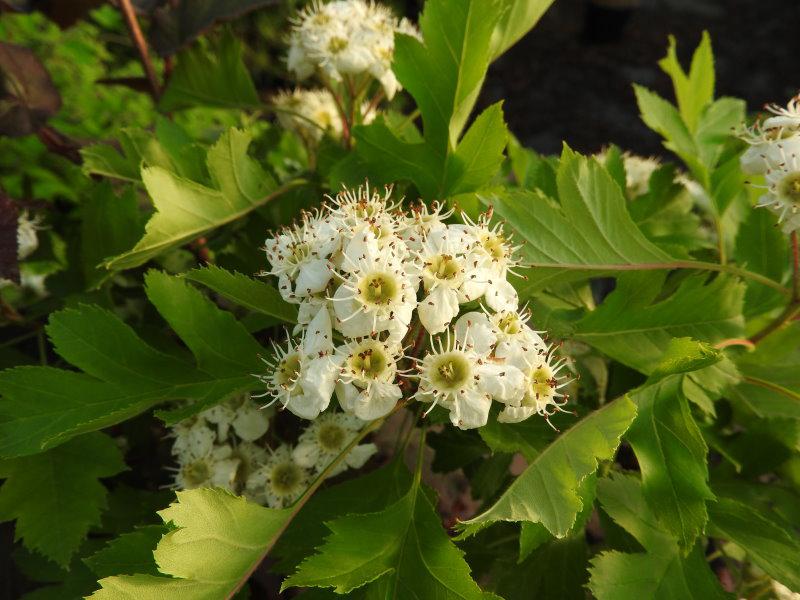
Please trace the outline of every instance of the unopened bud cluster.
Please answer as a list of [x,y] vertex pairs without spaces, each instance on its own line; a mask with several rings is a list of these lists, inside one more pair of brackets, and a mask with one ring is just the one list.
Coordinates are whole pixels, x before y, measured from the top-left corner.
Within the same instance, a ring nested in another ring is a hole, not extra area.
[[404,396],[447,408],[453,425],[466,429],[486,425],[493,400],[503,404],[498,420],[515,423],[536,414],[548,417],[567,401],[560,390],[565,384],[558,374],[564,363],[555,361],[553,350],[527,323],[530,314],[519,310],[517,293],[507,279],[519,265],[516,249],[499,224],[492,225],[490,212],[474,221],[462,214],[463,223],[447,223],[453,213],[436,204],[420,204],[405,212],[388,187],[382,194],[366,185],[354,190],[346,190],[266,241],[265,248],[270,267],[267,273],[275,276],[283,299],[298,306],[297,336],[281,347],[276,346],[266,374],[259,377],[268,389],[262,396],[271,396],[300,418],[315,419],[328,408],[334,393],[343,412],[369,421],[389,414]]
[[748,175],[761,175],[765,177],[764,194],[760,197],[758,205],[771,207],[778,212],[784,231],[788,233],[800,229],[800,95],[790,100],[786,107],[771,105],[766,107],[770,114],[767,118],[758,121],[744,132],[741,136],[750,146],[741,158],[741,169]]
[[[192,489],[200,487],[220,487],[272,508],[280,508],[290,505],[307,489],[314,478],[322,473],[354,440],[364,423],[349,415],[329,413],[309,425],[300,435],[296,446],[283,443],[274,448],[268,447],[265,439],[269,426],[270,411],[259,410],[259,405],[245,395],[215,406],[174,426],[170,435],[174,438],[172,452],[178,465],[174,470],[174,487],[178,489]],[[340,463],[326,475],[331,478],[349,468],[360,468],[377,450],[373,443],[354,446]]]

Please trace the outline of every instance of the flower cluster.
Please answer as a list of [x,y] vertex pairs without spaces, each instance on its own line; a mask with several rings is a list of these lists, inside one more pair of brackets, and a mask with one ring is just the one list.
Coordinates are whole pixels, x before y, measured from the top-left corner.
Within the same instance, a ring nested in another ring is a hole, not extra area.
[[355,190],[344,190],[314,213],[305,213],[299,222],[276,233],[264,243],[271,274],[276,277],[282,298],[298,305],[298,339],[290,339],[285,347],[276,346],[267,374],[258,376],[267,388],[263,396],[271,396],[297,416],[313,420],[328,408],[334,392],[343,411],[365,421],[388,415],[416,379],[415,399],[448,408],[452,423],[464,429],[485,425],[493,399],[505,405],[499,420],[513,423],[537,414],[548,417],[566,401],[558,374],[564,363],[554,361],[553,349],[527,324],[530,314],[519,310],[517,293],[507,279],[519,265],[516,250],[500,224],[491,225],[491,211],[474,221],[462,214],[463,224],[446,223],[454,212],[438,204],[415,206],[407,213],[392,199],[390,187],[381,193],[364,185]]
[[[175,471],[174,488],[191,489],[201,487],[221,487],[243,495],[253,501],[275,508],[285,507],[294,502],[308,487],[353,440],[363,425],[357,418],[340,413],[327,413],[324,419],[317,420],[301,433],[296,448],[284,443],[273,449],[266,446],[263,439],[268,429],[270,413],[261,409],[246,394],[215,406],[174,426],[171,434],[174,439],[172,451],[178,465]],[[359,468],[378,450],[372,443],[354,446],[340,464],[326,474],[329,478],[349,468]]]
[[318,73],[325,81],[338,83],[346,80],[360,84],[364,79],[375,78],[381,83],[387,98],[391,99],[399,88],[399,84],[391,68],[394,51],[394,32],[418,36],[416,28],[405,19],[397,19],[387,7],[361,0],[335,0],[325,4],[315,1],[296,17],[290,37],[287,67],[300,81]]
[[740,135],[750,146],[741,158],[741,167],[744,172],[751,175],[762,175],[766,178],[765,192],[759,199],[758,206],[770,206],[779,213],[779,219],[787,233],[800,229],[800,95],[791,99],[786,107],[771,105],[766,107],[771,116],[757,122]]
[[[326,133],[334,139],[341,139],[343,131],[343,119],[336,100],[331,92],[325,89],[315,89],[309,90],[298,88],[291,91],[282,91],[272,97],[272,101],[276,111],[278,122],[284,129],[295,132],[308,146],[315,146]],[[376,113],[373,106],[364,104],[360,107],[359,123],[368,124],[374,120]]]

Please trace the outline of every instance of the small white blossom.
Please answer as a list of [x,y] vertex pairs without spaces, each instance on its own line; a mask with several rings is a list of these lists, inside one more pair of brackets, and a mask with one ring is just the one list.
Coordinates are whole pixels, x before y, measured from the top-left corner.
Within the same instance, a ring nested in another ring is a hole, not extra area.
[[397,362],[402,353],[400,348],[374,339],[366,338],[359,341],[350,342],[337,349],[337,353],[343,357],[341,370],[336,388],[336,395],[343,410],[363,420],[373,420],[387,415],[395,406],[402,396],[402,392],[396,381],[398,373]]
[[462,429],[481,427],[487,422],[492,400],[514,403],[522,399],[523,374],[516,367],[490,361],[478,354],[470,344],[468,339],[458,339],[448,333],[446,340],[433,340],[431,351],[425,355],[418,367],[419,386],[416,396],[419,400],[443,406],[449,410],[451,422]]
[[795,154],[787,158],[783,164],[766,172],[766,186],[767,192],[759,198],[758,207],[767,206],[772,208],[779,214],[779,222],[783,224],[783,229],[787,234],[800,229],[800,156]]
[[[292,455],[296,463],[318,474],[328,467],[345,449],[356,437],[364,425],[364,421],[352,415],[328,412],[322,415],[307,427],[300,436]],[[348,468],[361,468],[371,456],[377,452],[377,447],[371,443],[354,446],[345,457],[327,476],[332,477],[343,472]]]
[[229,429],[232,427],[235,433],[240,439],[250,442],[256,440],[265,434],[269,425],[269,413],[259,409],[259,406],[250,399],[249,394],[237,396],[228,401],[219,404],[201,413],[201,417],[208,422],[217,426],[217,436],[220,441],[227,441]]
[[210,428],[204,418],[199,416],[195,416],[183,420],[175,425],[172,430],[172,435],[175,439],[172,446],[172,453],[180,459],[182,457],[203,456],[211,452],[217,437],[216,432]]
[[31,218],[28,211],[23,211],[18,215],[17,228],[17,252],[18,260],[23,260],[35,252],[39,244],[37,232],[41,227],[41,218],[37,215]]
[[321,310],[309,325],[302,340],[297,345],[290,339],[285,349],[274,345],[275,356],[270,360],[265,362],[270,368],[270,372],[265,375],[255,375],[268,387],[265,393],[253,397],[271,396],[280,401],[283,406],[297,416],[307,419],[314,419],[327,407],[334,389],[338,370],[337,358],[332,356],[333,348],[330,318],[327,311]]
[[284,508],[292,504],[305,492],[311,481],[311,473],[293,459],[291,446],[283,445],[273,451],[262,466],[253,471],[247,480],[244,494],[252,500],[273,508]]
[[418,36],[416,29],[407,20],[399,20],[384,6],[360,0],[336,0],[323,4],[316,1],[299,14],[295,21],[289,40],[287,67],[300,81],[316,73],[325,80],[337,82],[366,75],[373,77],[380,82],[387,97],[391,99],[399,88],[399,84],[391,68],[394,50],[394,32]]
[[181,456],[178,469],[175,475],[175,482],[174,486],[178,489],[192,489],[202,487],[221,487],[234,492],[237,472],[239,465],[239,459],[233,455],[233,451],[230,445],[213,446],[204,452],[193,450]]

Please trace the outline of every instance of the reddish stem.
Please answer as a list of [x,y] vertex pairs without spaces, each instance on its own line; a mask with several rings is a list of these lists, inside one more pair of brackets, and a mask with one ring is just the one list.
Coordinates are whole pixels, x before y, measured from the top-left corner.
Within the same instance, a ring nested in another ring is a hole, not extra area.
[[119,0],[120,8],[133,41],[139,53],[142,64],[147,78],[151,88],[151,93],[154,100],[157,100],[160,95],[160,86],[151,60],[148,51],[147,43],[140,27],[130,0]]

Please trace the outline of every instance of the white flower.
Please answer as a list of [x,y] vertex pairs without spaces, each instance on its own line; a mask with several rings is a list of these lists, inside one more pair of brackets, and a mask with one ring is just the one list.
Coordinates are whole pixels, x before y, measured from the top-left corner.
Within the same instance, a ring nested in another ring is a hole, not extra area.
[[251,474],[261,467],[268,459],[270,455],[268,451],[263,447],[251,442],[242,442],[233,448],[233,457],[239,459],[239,464],[236,477],[239,488],[243,488]]
[[269,412],[262,410],[250,399],[249,395],[245,394],[233,398],[204,411],[201,415],[205,420],[216,425],[219,441],[225,441],[228,437],[229,430],[232,426],[235,433],[240,439],[250,442],[259,438],[265,434],[269,425]]
[[17,256],[20,261],[25,259],[36,251],[39,244],[37,232],[40,228],[41,220],[39,214],[31,218],[28,212],[24,210],[19,214],[17,222]]
[[207,423],[203,417],[198,415],[185,419],[173,426],[171,434],[175,439],[172,446],[172,454],[182,460],[182,457],[196,457],[203,456],[211,452],[217,437],[215,431],[209,427]]
[[358,245],[359,254],[350,248],[345,252],[341,276],[343,280],[333,296],[336,329],[347,337],[365,337],[384,331],[389,331],[391,340],[399,341],[404,336],[409,326],[416,303],[416,292],[413,280],[406,273],[403,265],[395,255],[378,247],[372,234],[366,231],[359,240],[366,238],[366,243]]
[[[313,470],[317,474],[321,472],[333,462],[357,436],[359,432],[364,425],[364,421],[354,416],[341,413],[325,413],[308,426],[299,437],[298,443],[293,452],[293,458],[297,464]],[[356,469],[362,467],[371,456],[377,452],[377,447],[372,443],[354,446],[343,459],[327,476],[332,477],[345,471],[348,467]]]
[[421,249],[417,254],[425,295],[418,307],[418,314],[420,321],[429,333],[434,334],[444,331],[452,320],[458,313],[460,303],[474,300],[482,296],[487,288],[487,273],[468,262],[468,255],[476,241],[466,231],[448,228],[441,231],[433,231],[424,241]]
[[458,340],[448,332],[447,339],[432,342],[432,349],[423,359],[418,367],[419,387],[415,397],[420,400],[443,406],[449,410],[451,422],[462,429],[476,428],[486,424],[492,400],[511,403],[521,401],[523,390],[523,375],[516,367],[490,361],[478,354],[467,340]]
[[455,229],[463,229],[474,241],[467,259],[472,271],[471,277],[486,282],[484,295],[488,306],[496,311],[507,311],[516,310],[518,305],[518,296],[516,291],[507,280],[509,274],[516,274],[514,270],[520,264],[516,254],[520,246],[511,246],[509,237],[504,234],[502,224],[489,225],[492,210],[482,214],[475,223],[467,215],[462,213],[462,218],[466,224],[462,226],[454,226]]
[[767,192],[760,197],[758,206],[770,206],[779,213],[779,220],[783,225],[783,230],[787,233],[800,229],[800,156],[792,154],[781,166],[768,170],[766,176]]
[[325,79],[338,83],[348,77],[370,75],[380,82],[387,97],[391,99],[400,87],[391,69],[394,50],[394,35],[396,31],[405,34],[419,36],[415,28],[406,20],[397,20],[386,7],[363,0],[335,0],[325,4],[316,2],[301,12],[295,20],[289,39],[289,50],[287,58],[287,68],[302,80],[317,72]]
[[202,487],[221,487],[235,492],[235,480],[240,460],[233,455],[232,448],[227,444],[213,447],[204,452],[194,450],[179,457],[179,467],[176,472],[174,486],[178,489],[192,489]]
[[455,324],[455,332],[459,339],[464,339],[468,335],[471,343],[479,354],[493,351],[496,358],[506,360],[514,364],[520,361],[523,356],[530,354],[538,355],[542,349],[546,350],[547,346],[539,333],[530,328],[527,323],[531,316],[529,311],[503,311],[490,314],[479,312],[464,313]]
[[272,396],[295,415],[307,419],[314,419],[328,406],[334,387],[339,368],[338,358],[332,355],[333,349],[330,319],[327,310],[321,310],[308,326],[300,343],[296,344],[290,339],[285,349],[274,345],[275,355],[270,361],[263,361],[270,366],[270,373],[255,376],[268,387],[265,392],[253,398]]
[[328,220],[318,214],[304,213],[301,223],[285,228],[275,236],[265,241],[265,251],[271,267],[267,273],[278,276],[280,293],[287,302],[299,303],[302,299],[325,290],[332,276],[333,270],[328,258],[338,247],[340,240],[338,233]]
[[276,116],[281,126],[288,130],[296,132],[304,140],[308,143],[317,143],[326,132],[336,139],[340,138],[342,134],[342,118],[333,96],[330,91],[324,89],[306,90],[297,88],[291,91],[282,91],[272,97],[272,102],[276,108]]
[[774,115],[765,119],[763,125],[765,129],[781,128],[795,131],[800,130],[800,94],[789,100],[785,108],[775,104],[769,105],[765,108]]
[[421,250],[423,241],[433,232],[440,232],[447,228],[445,220],[453,214],[453,209],[445,210],[445,204],[434,201],[430,207],[421,202],[411,206],[411,215],[403,217],[400,233],[401,237],[411,251],[417,252]]
[[499,400],[507,405],[498,416],[498,421],[510,423],[520,422],[535,414],[545,417],[549,421],[549,417],[559,411],[566,412],[561,408],[569,399],[560,390],[571,381],[559,377],[558,373],[566,365],[566,360],[562,359],[553,363],[555,346],[547,348],[542,348],[536,354],[527,353],[517,357],[517,364],[524,376],[523,394],[521,398],[516,398],[512,401],[506,400]]
[[310,483],[310,472],[293,460],[291,446],[283,445],[273,451],[264,464],[255,470],[248,478],[246,484],[245,495],[255,501],[266,505],[272,508],[285,508],[297,500],[308,487]]
[[363,420],[373,420],[385,416],[391,411],[402,396],[401,388],[395,383],[398,374],[397,361],[402,353],[399,346],[393,346],[377,340],[367,338],[356,342],[351,342],[337,349],[337,353],[343,356],[341,371],[336,388],[336,395],[343,410]]

